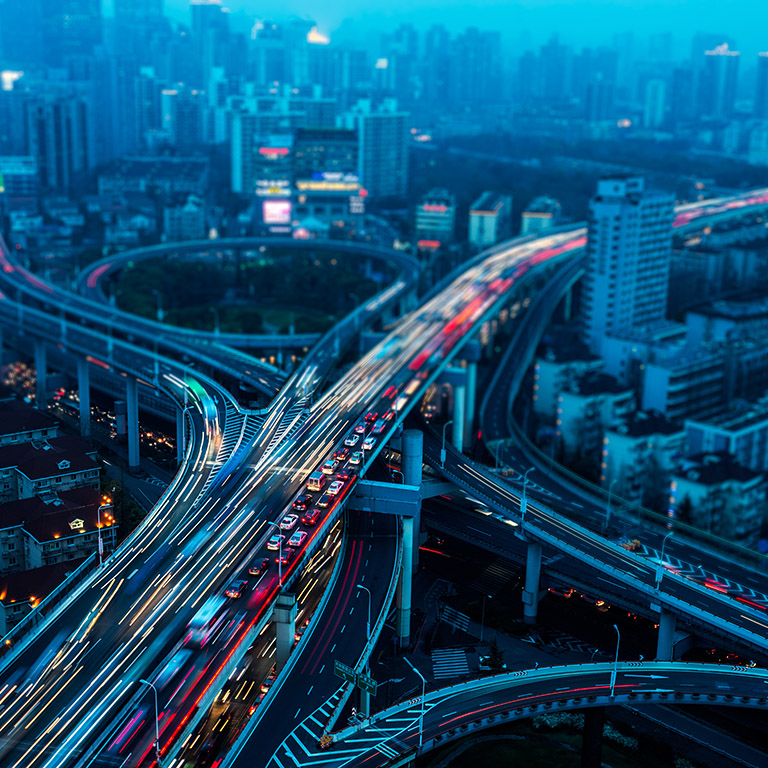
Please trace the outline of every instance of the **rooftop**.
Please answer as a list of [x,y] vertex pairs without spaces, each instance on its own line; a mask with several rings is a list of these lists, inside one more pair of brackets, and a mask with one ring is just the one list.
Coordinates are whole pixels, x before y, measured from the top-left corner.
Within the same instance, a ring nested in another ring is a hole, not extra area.
[[558,327],[546,332],[539,347],[539,357],[551,362],[557,362],[564,363],[580,361],[591,362],[600,360],[600,358],[592,353],[586,344],[581,341],[577,332],[573,328]]
[[92,456],[96,454],[86,442],[79,438],[67,436],[40,441],[2,446],[0,448],[0,468],[15,467],[29,479],[34,480],[85,471],[100,468]]
[[731,455],[725,452],[707,452],[692,456],[683,461],[674,475],[702,485],[717,485],[731,480],[744,483],[760,478],[761,474],[753,471],[737,462]]
[[477,212],[490,213],[498,213],[508,200],[508,196],[492,191],[485,191],[480,196],[472,205],[470,209],[471,213]]
[[0,436],[24,433],[42,429],[56,428],[58,421],[46,412],[38,410],[22,402],[12,400],[0,402]]
[[630,387],[622,386],[613,376],[600,372],[589,371],[577,379],[571,388],[571,392],[575,394],[587,395],[616,394],[629,393],[632,391]]
[[706,420],[689,419],[687,423],[719,428],[720,430],[730,432],[739,432],[768,422],[768,405],[743,404],[742,406],[728,411]]
[[0,601],[6,606],[15,603],[22,603],[31,602],[35,605],[47,596],[84,562],[84,557],[66,562],[54,564],[26,571],[0,576]]
[[657,434],[669,435],[683,432],[682,427],[676,422],[672,421],[659,411],[640,411],[632,413],[624,422],[613,430],[614,432],[631,437],[642,437]]

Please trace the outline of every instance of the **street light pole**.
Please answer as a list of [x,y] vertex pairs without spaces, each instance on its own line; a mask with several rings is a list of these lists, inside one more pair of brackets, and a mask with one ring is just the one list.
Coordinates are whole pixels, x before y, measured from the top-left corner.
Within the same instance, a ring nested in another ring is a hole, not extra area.
[[481,618],[481,623],[480,642],[482,645],[484,633],[484,622],[485,608],[486,598],[491,598],[492,596],[483,594]]
[[610,687],[610,697],[613,698],[614,694],[616,680],[618,668],[618,663],[620,640],[620,632],[616,624],[614,624],[613,627],[616,631],[617,635],[617,639],[615,659],[613,669],[611,674]]
[[664,569],[663,563],[664,559],[664,552],[667,539],[675,532],[670,530],[663,538],[661,551],[659,561],[657,565],[655,577],[655,589],[658,590],[660,586],[663,577]]
[[527,497],[526,492],[528,481],[528,474],[536,468],[530,467],[525,473],[523,477],[523,492],[520,505],[521,513],[521,529],[524,525],[525,521],[525,516],[527,509]]
[[441,469],[445,468],[444,467],[446,457],[445,442],[445,436],[446,428],[453,423],[453,420],[449,420],[443,425],[442,430],[442,442],[440,455]]
[[367,640],[370,641],[371,635],[371,601],[372,597],[370,589],[361,584],[357,584],[356,587],[357,589],[366,591],[368,595],[368,604],[367,627]]
[[611,507],[612,489],[618,478],[612,480],[609,486],[609,490],[607,502],[605,518],[604,525],[606,529],[610,522],[611,512]]
[[159,767],[161,764],[160,745],[159,738],[159,719],[158,698],[158,694],[155,685],[145,679],[141,679],[140,683],[144,684],[152,688],[154,693],[155,709],[155,725],[156,734],[155,745],[156,761]]
[[421,711],[419,721],[419,750],[423,745],[423,729],[425,709],[425,696],[426,680],[416,667],[412,664],[408,658],[404,656],[404,660],[419,677],[422,681]]
[[97,534],[98,542],[99,564],[100,569],[103,565],[103,541],[101,533],[101,520],[100,516],[101,510],[104,505],[100,504],[97,510],[97,528],[98,532]]

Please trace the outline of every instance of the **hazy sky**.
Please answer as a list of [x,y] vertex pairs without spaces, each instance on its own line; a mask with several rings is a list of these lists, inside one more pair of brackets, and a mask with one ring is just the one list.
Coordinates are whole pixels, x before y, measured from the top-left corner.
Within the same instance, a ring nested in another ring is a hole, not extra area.
[[[405,20],[422,26],[438,21],[456,29],[473,24],[479,27],[502,29],[512,41],[527,33],[536,42],[556,31],[566,41],[589,44],[610,39],[614,33],[632,30],[642,35],[670,31],[679,36],[683,51],[687,50],[689,37],[696,31],[719,32],[732,35],[745,53],[768,49],[768,35],[765,22],[766,6],[764,0],[570,0],[439,0],[388,0],[384,3],[371,3],[364,0],[223,0],[223,4],[235,11],[242,10],[259,17],[279,19],[294,15],[315,20],[323,32],[332,33],[345,19],[358,20],[383,29],[390,28]],[[165,0],[168,13],[178,18],[184,18],[189,0]]]

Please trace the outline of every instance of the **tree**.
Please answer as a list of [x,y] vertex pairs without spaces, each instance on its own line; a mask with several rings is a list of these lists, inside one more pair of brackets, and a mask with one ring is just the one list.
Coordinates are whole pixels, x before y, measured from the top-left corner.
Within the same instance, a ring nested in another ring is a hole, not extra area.
[[496,638],[495,636],[490,643],[489,667],[493,670],[500,671],[505,668],[504,661],[504,653],[499,649]]

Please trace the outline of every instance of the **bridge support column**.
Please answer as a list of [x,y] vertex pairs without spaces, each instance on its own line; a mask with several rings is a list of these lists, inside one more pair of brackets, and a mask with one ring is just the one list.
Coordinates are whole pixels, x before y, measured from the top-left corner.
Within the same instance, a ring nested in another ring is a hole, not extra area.
[[602,762],[602,745],[605,710],[604,706],[585,709],[584,718],[584,723],[582,735],[581,768],[601,768]]
[[128,442],[128,465],[129,472],[137,472],[140,466],[138,401],[138,381],[133,377],[129,376],[126,381],[127,424]]
[[676,627],[676,618],[675,614],[662,610],[660,616],[657,642],[656,661],[672,661],[674,656],[674,642]]
[[84,358],[78,358],[77,365],[78,380],[80,428],[81,436],[86,439],[90,438],[91,432],[90,389],[89,362]]
[[36,378],[36,400],[35,407],[40,410],[45,409],[47,404],[47,349],[44,341],[38,340],[34,343],[35,372]]
[[467,363],[466,374],[467,389],[466,392],[466,417],[465,442],[470,445],[472,444],[472,436],[474,425],[476,406],[477,364],[481,357],[482,350],[478,341],[472,340],[466,346],[464,350],[464,356]]
[[295,623],[297,612],[296,596],[292,593],[282,593],[277,598],[273,616],[276,626],[276,663],[278,671],[284,666],[288,659],[292,650],[295,638]]
[[[416,486],[421,490],[422,482],[423,458],[423,434],[420,430],[408,429],[402,433],[402,461],[404,484]],[[411,543],[412,557],[412,568],[411,572],[415,574],[418,570],[419,562],[419,540],[421,529],[421,505],[419,501],[418,508],[412,519],[413,524],[412,531],[413,538]]]
[[410,646],[411,602],[413,563],[414,520],[410,517],[402,516],[401,534],[403,539],[403,551],[401,568],[396,597],[396,620],[398,645],[402,648]]
[[186,421],[185,410],[181,408],[176,408],[176,443],[177,465],[181,465],[184,457],[186,446]]
[[570,286],[567,291],[563,300],[563,317],[566,322],[570,321],[572,318],[573,290],[573,286]]
[[284,359],[283,358],[283,353],[282,349],[278,349],[276,355],[276,359],[277,367],[282,370],[283,366]]
[[523,592],[524,612],[524,621],[528,624],[532,624],[536,623],[539,594],[542,546],[538,542],[528,541],[527,546],[527,551],[525,581],[525,587]]
[[458,452],[463,452],[464,445],[465,423],[466,385],[454,384],[454,391],[453,414],[452,439],[452,443]]

